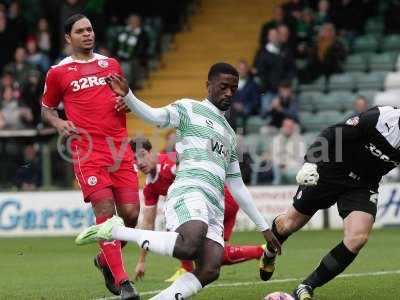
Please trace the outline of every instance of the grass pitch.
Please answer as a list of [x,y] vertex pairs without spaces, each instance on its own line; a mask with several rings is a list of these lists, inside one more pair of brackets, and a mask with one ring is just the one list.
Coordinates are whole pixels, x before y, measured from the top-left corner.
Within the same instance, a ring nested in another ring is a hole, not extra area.
[[[28,299],[32,300],[79,299],[115,299],[105,288],[101,274],[94,267],[92,262],[97,249],[96,245],[78,247],[74,245],[72,236],[62,238],[8,238],[0,239],[0,299]],[[223,267],[220,279],[193,299],[200,300],[210,299],[217,300],[261,300],[268,293],[280,290],[291,292],[299,281],[310,273],[324,255],[342,239],[342,233],[338,231],[304,231],[293,235],[284,246],[283,255],[278,259],[276,272],[271,282],[260,282],[258,275],[258,262],[252,261],[236,265]],[[316,299],[398,299],[400,292],[400,229],[374,230],[367,246],[347,270],[344,277],[337,278],[316,291]],[[170,276],[178,265],[176,260],[151,254],[148,258],[147,272],[145,280],[136,284],[137,288],[143,293],[142,299],[148,299],[155,291],[169,286],[163,280]],[[234,233],[232,244],[253,244],[262,243],[261,234],[254,232]],[[125,267],[131,275],[135,266],[138,250],[135,245],[131,244],[124,249]]]

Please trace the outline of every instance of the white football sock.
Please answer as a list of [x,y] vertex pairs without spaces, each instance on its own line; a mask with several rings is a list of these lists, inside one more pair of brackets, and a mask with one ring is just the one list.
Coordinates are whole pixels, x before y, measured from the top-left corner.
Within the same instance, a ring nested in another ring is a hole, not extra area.
[[150,299],[151,300],[169,300],[174,299],[181,300],[185,300],[194,295],[198,293],[202,288],[202,286],[200,282],[197,278],[193,273],[187,272],[181,276],[169,287]]
[[161,255],[172,256],[177,238],[179,234],[175,232],[166,232],[145,230],[129,228],[122,226],[115,226],[112,230],[112,238],[115,239],[125,241],[131,241],[135,242],[142,248],[156,253]]

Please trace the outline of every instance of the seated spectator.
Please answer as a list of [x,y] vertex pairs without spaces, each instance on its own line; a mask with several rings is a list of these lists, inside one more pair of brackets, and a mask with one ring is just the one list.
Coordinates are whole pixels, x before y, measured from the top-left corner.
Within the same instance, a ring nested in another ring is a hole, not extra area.
[[400,31],[400,17],[399,19],[400,11],[400,2],[396,1],[389,1],[388,4],[388,8],[385,13],[385,18],[384,20],[385,24],[385,28],[388,34],[389,33],[394,34],[398,34]]
[[27,62],[26,52],[25,48],[21,47],[17,47],[15,51],[14,58],[14,62],[12,62],[7,65],[6,64],[5,70],[6,70],[12,73],[16,81],[21,85],[22,85],[26,82],[29,71],[34,70],[35,68]]
[[306,5],[306,1],[298,0],[290,0],[286,2],[288,3],[283,4],[282,7],[284,11],[285,15],[291,17],[295,19],[298,19],[299,15]]
[[168,154],[170,159],[174,161],[176,160],[176,151],[175,147],[176,143],[176,131],[175,129],[171,129],[167,131],[165,135],[165,144],[164,148],[159,153]]
[[272,19],[265,23],[262,27],[259,40],[260,40],[260,47],[263,48],[266,44],[268,41],[268,34],[270,30],[271,29],[276,28],[280,25],[285,23],[284,18],[284,14],[283,10],[281,6],[276,6],[273,10],[273,14]]
[[369,104],[367,100],[364,96],[361,95],[357,97],[357,98],[354,102],[354,112],[355,114],[359,114],[363,112],[364,112],[369,109]]
[[36,70],[29,71],[27,83],[22,87],[22,93],[23,105],[27,107],[31,110],[33,117],[32,124],[36,127],[41,121],[41,98],[43,91],[43,89],[40,72]]
[[233,98],[233,104],[229,113],[230,124],[232,124],[234,129],[236,122],[236,117],[241,117],[245,119],[250,115],[258,113],[258,110],[260,98],[259,87],[254,81],[251,75],[248,63],[244,60],[240,60],[238,64],[239,80],[238,88]]
[[314,32],[315,34],[319,32],[321,26],[326,23],[331,22],[330,9],[330,4],[328,0],[320,0],[318,3],[318,7],[316,13],[315,12],[314,25]]
[[337,38],[334,25],[330,23],[326,23],[321,28],[317,38],[310,52],[308,64],[306,68],[299,77],[300,80],[305,83],[310,82],[323,75],[324,76],[328,77],[333,74],[342,72],[344,63],[346,58],[346,49],[342,42]]
[[258,167],[256,173],[256,183],[259,184],[270,184],[273,182],[274,178],[273,167],[270,154],[268,151],[264,151],[259,158],[259,162]]
[[281,52],[279,41],[279,37],[277,29],[271,29],[268,33],[268,43],[258,53],[255,58],[254,65],[258,76],[261,82],[261,91],[263,94],[261,97],[261,114],[265,114],[273,98],[276,97],[279,83],[283,81],[289,81],[293,79],[296,73],[296,67],[293,59],[285,56],[286,52]]
[[363,14],[359,12],[365,9],[364,5],[361,1],[347,0],[338,1],[332,2],[333,10],[333,20],[336,27],[339,33],[339,35],[351,41],[356,36],[357,32],[361,32],[363,28],[364,18]]
[[[2,72],[4,67],[12,58],[13,53],[17,43],[17,39],[15,35],[13,35],[13,33],[10,27],[10,25],[4,12],[0,11],[0,67],[0,72]],[[7,45],[7,47],[4,46]]]
[[281,129],[279,134],[273,138],[272,145],[272,156],[274,179],[273,184],[289,183],[293,183],[297,173],[304,161],[303,157],[305,156],[306,147],[304,139],[298,132],[299,130],[297,125],[294,120],[287,118],[283,120]]
[[37,45],[40,51],[44,53],[49,54],[51,50],[52,45],[51,40],[51,35],[49,29],[49,25],[47,19],[43,18],[40,18],[37,23],[37,30],[36,35]]
[[297,97],[293,91],[290,82],[282,82],[279,86],[279,90],[278,95],[272,102],[265,116],[263,117],[269,117],[270,119],[269,125],[277,128],[281,127],[283,122],[285,118],[290,118],[298,122],[299,120],[299,103]]
[[7,70],[3,72],[0,83],[0,94],[5,88],[9,87],[13,89],[13,90],[17,90],[19,86],[17,82],[14,79],[14,78],[13,74],[9,71],[8,72]]
[[10,24],[10,28],[12,28],[12,34],[16,37],[17,41],[24,41],[26,37],[27,33],[27,28],[28,28],[24,18],[21,12],[21,8],[20,3],[19,1],[11,1],[11,2],[8,9],[8,17]]
[[41,169],[41,164],[38,149],[35,145],[30,144],[25,147],[23,152],[24,156],[24,160],[19,168],[17,169],[15,179],[15,185],[20,189],[24,191],[30,191],[34,190],[41,185],[42,174]]
[[[277,28],[278,34],[278,38],[280,47],[281,55],[284,59],[284,69],[290,72],[291,71],[295,73],[296,71],[295,53],[296,49],[296,42],[291,33],[291,32],[290,28],[286,25],[281,25]],[[293,74],[293,78],[294,76],[296,74]]]
[[286,58],[286,62],[290,64],[295,64],[294,58],[294,54],[296,50],[296,41],[294,37],[291,33],[291,32],[290,28],[286,25],[282,24],[283,25],[279,25],[277,29],[278,33],[278,38],[282,55]]
[[55,60],[54,65],[58,64],[60,61],[67,57],[72,55],[72,49],[70,44],[65,44],[61,52]]
[[40,71],[44,73],[49,69],[50,65],[50,61],[49,57],[45,54],[39,51],[38,48],[37,43],[34,37],[29,37],[27,40],[26,46],[27,52],[27,62],[31,64],[32,66],[36,66]]
[[105,56],[110,57],[112,56],[109,50],[106,46],[102,45],[99,45],[97,51],[100,54]]
[[244,143],[244,139],[243,135],[239,134],[237,134],[237,152],[242,178],[245,184],[250,184],[252,183],[253,171],[253,160],[248,150],[248,146]]
[[6,87],[2,93],[0,99],[1,108],[0,113],[1,117],[0,124],[0,129],[7,129],[14,130],[27,128],[27,124],[29,125],[33,120],[32,114],[29,108],[25,107],[19,106],[18,100],[13,96],[13,91],[11,87]]
[[312,41],[313,33],[313,25],[314,19],[313,12],[311,9],[307,8],[302,11],[300,18],[296,21],[295,28],[295,32],[297,39],[297,48],[295,54],[297,58],[303,58],[307,57],[307,53]]
[[135,86],[144,74],[144,68],[147,63],[147,58],[149,43],[149,38],[142,25],[140,16],[134,14],[129,16],[127,22],[127,26],[121,31],[117,35],[113,45],[112,54],[120,59],[122,68],[129,81]]

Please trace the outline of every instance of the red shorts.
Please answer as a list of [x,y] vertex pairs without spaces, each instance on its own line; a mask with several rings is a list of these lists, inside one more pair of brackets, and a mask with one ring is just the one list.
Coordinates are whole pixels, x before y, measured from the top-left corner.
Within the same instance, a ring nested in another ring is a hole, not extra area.
[[[89,196],[95,192],[97,192],[107,188],[111,189],[114,193],[116,203],[117,202],[124,202],[137,203],[139,202],[138,187],[138,178],[137,174],[134,170],[131,161],[123,161],[116,171],[110,171],[108,166],[97,166],[90,164],[74,163],[74,167],[75,175],[81,188],[85,202],[91,202]],[[126,194],[130,194],[129,198]]]
[[239,208],[238,204],[235,201],[229,191],[225,188],[225,202],[224,223],[224,239],[225,241],[229,241],[231,237],[236,220],[236,218]]

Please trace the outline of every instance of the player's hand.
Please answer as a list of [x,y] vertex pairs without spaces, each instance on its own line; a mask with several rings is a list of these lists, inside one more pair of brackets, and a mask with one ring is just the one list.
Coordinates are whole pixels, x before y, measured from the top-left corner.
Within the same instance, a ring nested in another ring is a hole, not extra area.
[[141,280],[144,278],[145,274],[145,262],[138,262],[135,268],[134,279],[134,281]]
[[281,255],[281,244],[270,229],[266,230],[261,233],[263,234],[265,239],[268,243],[275,251],[278,255]]
[[304,163],[302,167],[298,173],[297,172],[296,178],[297,182],[301,185],[312,186],[317,185],[319,178],[319,174],[317,170],[317,165],[312,163]]
[[64,137],[68,137],[74,134],[78,133],[77,129],[72,121],[64,120],[60,120],[55,126],[59,134]]
[[128,83],[126,79],[117,74],[109,74],[105,79],[105,80],[112,90],[118,95],[123,97],[127,95],[129,91],[129,87]]
[[118,96],[116,98],[115,110],[116,108],[117,112],[124,112],[126,113],[131,112],[131,111],[125,102],[123,98],[124,97]]

